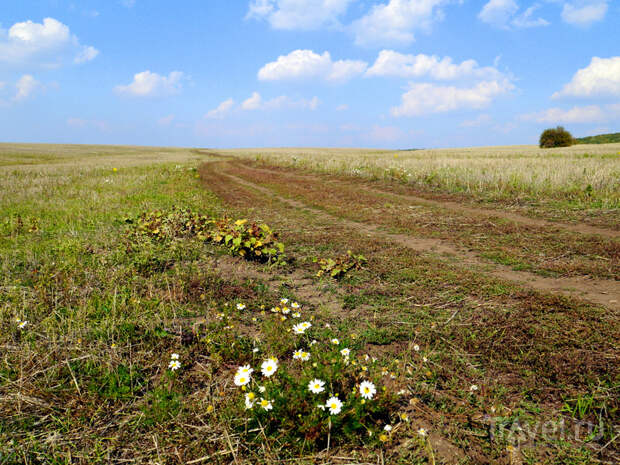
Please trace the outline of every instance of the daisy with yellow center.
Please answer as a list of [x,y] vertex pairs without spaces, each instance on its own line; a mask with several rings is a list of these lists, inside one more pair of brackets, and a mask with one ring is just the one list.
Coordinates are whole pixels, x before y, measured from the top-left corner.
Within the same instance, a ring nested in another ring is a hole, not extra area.
[[373,398],[376,393],[376,388],[374,384],[368,381],[363,381],[360,385],[360,395],[365,399],[369,400]]
[[261,365],[261,373],[266,377],[270,377],[277,371],[278,365],[277,359],[271,358],[269,359],[264,361]]
[[328,399],[325,405],[325,407],[330,410],[329,411],[330,415],[336,415],[340,413],[342,409],[343,404],[337,397],[333,396],[332,397]]
[[336,338],[332,338],[330,342],[334,345],[339,345],[339,340]]
[[268,411],[273,409],[273,407],[271,401],[263,398],[260,401],[260,405],[264,410]]
[[308,390],[314,394],[318,394],[324,391],[325,382],[319,379],[314,379],[309,382],[308,386]]

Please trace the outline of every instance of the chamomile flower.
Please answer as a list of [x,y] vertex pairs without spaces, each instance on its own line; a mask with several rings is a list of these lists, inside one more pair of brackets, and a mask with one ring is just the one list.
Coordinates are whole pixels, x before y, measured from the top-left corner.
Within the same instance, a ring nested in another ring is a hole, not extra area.
[[301,316],[302,315],[298,312],[294,312],[292,315],[293,318],[300,318]]
[[296,302],[292,302],[291,305],[292,308],[294,309],[298,309],[300,308],[300,304]]
[[477,385],[473,384],[470,388],[470,392],[472,392],[472,393],[478,390],[479,389]]
[[277,371],[278,365],[277,359],[273,358],[264,361],[261,365],[261,372],[265,377],[269,377],[271,376]]
[[304,361],[308,361],[310,358],[310,353],[302,350],[296,350],[293,355],[293,359]]
[[290,313],[290,309],[287,307],[283,307],[282,310],[281,310],[284,315],[286,315]]
[[327,400],[325,406],[325,407],[329,409],[330,416],[331,415],[336,415],[340,413],[342,409],[343,404],[337,397],[333,396]]
[[308,390],[314,394],[318,394],[324,391],[325,382],[319,379],[315,379],[311,381],[310,381],[308,385]]
[[310,322],[306,321],[293,326],[293,330],[295,334],[304,334],[306,330],[310,328],[312,325]]
[[384,431],[389,432],[393,430],[391,429],[393,429],[391,425],[387,424],[386,424],[383,429]]
[[376,388],[374,384],[368,381],[364,381],[359,386],[360,390],[360,394],[364,399],[368,399],[369,400],[373,398],[376,393]]
[[262,397],[260,401],[260,405],[264,410],[268,411],[273,409],[273,407],[271,401],[263,398]]
[[251,392],[245,395],[245,409],[248,410],[253,408],[255,401],[255,394]]
[[239,310],[244,310],[246,307],[246,305],[242,303],[237,303],[236,307],[238,311]]
[[18,324],[18,328],[21,330],[26,329],[24,328],[28,325],[28,321],[20,321]]
[[234,384],[237,386],[244,386],[248,384],[251,380],[251,376],[248,374],[239,372],[235,374],[234,380]]
[[279,300],[282,305],[286,305],[289,301],[289,299],[287,298],[283,298]]
[[258,388],[260,393],[262,393],[266,392],[266,388],[263,386],[259,386],[259,388]]
[[426,437],[428,433],[427,432],[424,428],[420,428],[419,430],[418,428],[418,435],[422,437]]
[[418,352],[420,349],[419,344],[418,346],[417,344],[413,346],[414,351]]
[[181,365],[179,361],[177,360],[171,360],[169,363],[168,368],[173,371],[180,369]]
[[251,375],[254,370],[252,369],[250,365],[246,365],[244,366],[240,366],[237,370],[237,374],[245,374],[249,376]]
[[339,345],[340,342],[339,341],[337,338],[334,338],[330,340],[331,344],[335,345]]
[[340,352],[343,357],[348,358],[350,355],[351,350],[347,348],[343,348]]
[[313,326],[312,325],[310,322],[307,321],[303,322],[302,321],[301,326],[306,330]]
[[171,360],[179,360],[180,357],[178,353],[172,353],[171,356]]

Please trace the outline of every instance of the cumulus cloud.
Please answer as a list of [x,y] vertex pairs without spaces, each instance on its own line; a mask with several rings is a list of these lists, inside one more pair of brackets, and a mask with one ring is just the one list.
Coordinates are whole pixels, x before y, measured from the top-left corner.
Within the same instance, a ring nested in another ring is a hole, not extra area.
[[177,71],[173,71],[167,76],[163,76],[147,70],[142,72],[135,74],[132,82],[127,85],[119,85],[114,88],[118,94],[136,97],[148,97],[170,95],[180,92],[182,85],[182,81],[184,77],[184,73]]
[[495,97],[511,91],[514,87],[510,81],[504,80],[483,81],[472,87],[443,86],[430,83],[411,83],[408,90],[402,97],[401,106],[391,108],[391,114],[396,117],[410,116],[420,116],[426,114],[447,112],[464,108],[482,108],[488,106]]
[[349,6],[354,0],[251,0],[246,18],[264,19],[275,29],[293,30],[297,29],[306,30],[316,29],[322,26],[339,25],[338,17],[344,14]]
[[69,27],[54,18],[45,18],[40,24],[30,20],[12,25],[7,32],[0,29],[0,62],[16,65],[26,65],[33,64],[48,67],[57,67],[69,62],[72,56],[75,63],[83,63],[93,59],[100,53],[94,47],[81,45],[77,37],[71,33]]
[[575,123],[586,123],[601,122],[607,120],[613,112],[612,106],[608,106],[607,110],[612,110],[607,112],[598,105],[591,105],[589,106],[576,106],[570,109],[552,108],[547,109],[540,112],[522,115],[521,119],[534,122],[552,124]]
[[590,64],[588,66],[577,71],[570,82],[563,87],[560,91],[553,94],[551,98],[570,97],[584,97],[613,96],[620,97],[620,56],[605,58],[593,57]]
[[231,98],[226,100],[221,103],[214,109],[209,111],[205,116],[205,118],[210,119],[221,119],[229,113],[233,109],[235,101]]
[[449,0],[389,0],[388,2],[373,6],[369,13],[354,22],[351,26],[357,45],[368,46],[399,44],[408,45],[416,39],[414,33],[418,31],[428,31],[434,22],[442,18],[444,12],[439,8]]
[[316,96],[309,100],[301,99],[296,100],[284,95],[267,100],[263,100],[262,96],[257,92],[253,92],[253,94],[241,104],[241,109],[246,111],[259,110],[268,110],[288,108],[295,108],[315,110],[319,107],[320,101]]
[[546,20],[540,17],[535,18],[533,13],[541,7],[537,4],[528,8],[522,13],[514,18],[511,23],[511,24],[517,28],[528,28],[535,27],[548,26],[550,23]]
[[429,77],[438,80],[452,80],[467,77],[486,79],[499,79],[503,74],[494,67],[480,67],[475,60],[467,60],[460,63],[453,63],[452,58],[448,57],[440,58],[434,55],[430,56],[423,54],[414,55],[404,54],[390,50],[381,50],[374,64],[366,71],[366,76],[389,76],[411,78]]
[[31,75],[24,75],[17,81],[16,85],[17,92],[14,98],[15,101],[21,101],[26,99],[32,96],[37,90],[43,88],[42,84],[38,81]]
[[602,20],[606,15],[608,8],[608,0],[577,0],[575,1],[571,1],[564,4],[561,15],[563,21],[570,24],[580,26],[588,26],[595,22]]
[[268,63],[261,68],[258,73],[258,78],[265,81],[286,80],[319,79],[331,82],[345,82],[355,76],[360,75],[367,69],[367,63],[363,61],[351,60],[344,60],[332,61],[330,53],[326,52],[320,55],[310,50],[295,50],[287,55],[279,56],[276,61]]
[[496,27],[505,29],[514,28],[527,28],[545,26],[551,24],[546,20],[539,17],[534,17],[534,13],[540,8],[540,4],[534,4],[518,15],[519,5],[515,0],[489,0],[483,7],[477,16],[481,21]]
[[478,16],[479,19],[484,22],[499,27],[505,27],[513,16],[517,13],[519,7],[515,0],[491,0],[484,5]]

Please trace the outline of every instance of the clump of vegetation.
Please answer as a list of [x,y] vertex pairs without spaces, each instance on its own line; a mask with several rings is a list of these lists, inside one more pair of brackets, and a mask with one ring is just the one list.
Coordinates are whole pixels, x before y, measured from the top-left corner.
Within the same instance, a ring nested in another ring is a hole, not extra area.
[[186,208],[173,208],[168,211],[157,210],[149,212],[143,212],[136,220],[129,218],[125,221],[133,226],[131,232],[135,235],[163,241],[182,238],[195,238],[225,246],[232,254],[247,258],[270,263],[284,264],[286,258],[284,254],[284,244],[278,240],[277,234],[267,224],[259,224],[243,219],[235,220],[225,217],[218,219],[196,213]]
[[568,132],[565,128],[561,126],[557,126],[556,128],[547,129],[541,134],[539,142],[539,146],[542,148],[565,147],[570,146],[574,144],[574,140],[570,132]]
[[347,254],[334,258],[315,258],[313,261],[318,264],[320,268],[316,275],[317,277],[321,277],[326,274],[334,278],[340,278],[351,270],[360,270],[367,261],[367,259],[362,255],[354,255],[351,250],[347,250]]

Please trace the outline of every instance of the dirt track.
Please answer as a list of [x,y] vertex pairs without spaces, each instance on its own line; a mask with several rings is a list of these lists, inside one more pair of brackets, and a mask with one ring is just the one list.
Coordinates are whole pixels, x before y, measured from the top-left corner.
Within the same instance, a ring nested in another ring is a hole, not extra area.
[[[268,188],[229,173],[217,162],[210,166],[220,175],[236,183],[270,196],[292,207],[305,210],[327,222],[338,223],[356,231],[424,253],[430,253],[455,261],[461,266],[474,269],[500,279],[518,283],[542,292],[560,293],[572,297],[584,299],[612,310],[620,310],[620,282],[606,279],[593,279],[589,277],[571,277],[551,278],[524,271],[516,271],[509,267],[485,260],[473,253],[439,239],[416,237],[412,235],[387,233],[377,225],[359,222],[335,216],[296,200],[282,196]],[[584,225],[577,225],[560,224],[537,220],[505,212],[499,212],[461,206],[453,202],[440,202],[396,194],[416,202],[424,202],[452,209],[458,209],[480,215],[495,217],[499,216],[510,220],[538,226],[547,226],[553,228],[562,228],[575,232],[590,234],[601,234],[611,237],[617,237],[617,232]],[[318,182],[326,182],[315,176],[310,176]],[[294,183],[296,175],[290,177]],[[306,181],[309,177],[303,176]],[[381,193],[385,192],[371,189]]]

